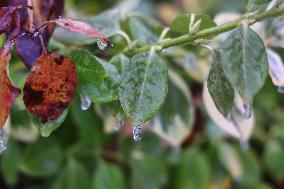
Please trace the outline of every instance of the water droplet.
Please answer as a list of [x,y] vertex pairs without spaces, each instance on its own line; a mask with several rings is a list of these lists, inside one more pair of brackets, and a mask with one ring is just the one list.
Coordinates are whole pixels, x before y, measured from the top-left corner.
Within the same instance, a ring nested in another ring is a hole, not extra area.
[[108,45],[106,42],[99,40],[97,40],[97,44],[100,50],[102,50],[102,51],[106,49]]
[[136,125],[135,127],[134,125],[133,132],[133,138],[135,142],[137,142],[141,140],[142,138],[142,133],[143,125]]
[[91,105],[91,101],[90,101],[89,97],[84,96],[82,97],[81,98],[81,109],[84,110],[88,110],[89,109]]
[[279,86],[278,89],[279,94],[280,93],[284,93],[284,86]]
[[114,130],[117,132],[121,130],[124,124],[124,120],[123,120],[116,118],[115,126]]
[[1,128],[0,130],[0,153],[1,153],[6,150],[7,146],[7,139],[3,130]]
[[251,117],[251,107],[252,109],[251,104],[243,104],[243,109],[242,116],[247,119],[250,119]]

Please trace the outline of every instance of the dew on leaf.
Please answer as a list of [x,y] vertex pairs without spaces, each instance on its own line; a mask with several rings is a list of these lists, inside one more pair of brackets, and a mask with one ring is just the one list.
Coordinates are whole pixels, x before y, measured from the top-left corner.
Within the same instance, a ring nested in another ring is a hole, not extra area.
[[142,137],[142,133],[143,125],[137,125],[133,127],[133,138],[135,142],[141,141]]
[[6,150],[7,146],[7,139],[3,130],[4,129],[0,129],[0,153],[1,153]]
[[105,42],[101,40],[97,40],[97,44],[99,49],[103,51],[104,50],[107,48],[108,44]]
[[88,110],[89,109],[91,105],[91,101],[89,97],[85,96],[83,96],[80,98],[81,102],[81,109],[84,110]]
[[248,104],[243,104],[243,107],[242,116],[247,119],[251,118],[251,108],[252,110],[251,104],[247,103]]
[[279,86],[278,88],[278,92],[284,94],[284,86]]

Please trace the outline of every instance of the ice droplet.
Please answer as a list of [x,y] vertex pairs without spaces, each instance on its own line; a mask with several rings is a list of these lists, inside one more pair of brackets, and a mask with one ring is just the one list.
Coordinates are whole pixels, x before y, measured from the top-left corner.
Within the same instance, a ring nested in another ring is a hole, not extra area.
[[252,110],[251,104],[243,104],[243,109],[242,116],[247,119],[250,119],[251,117],[251,108]]
[[6,150],[7,146],[7,140],[3,130],[1,128],[0,130],[0,153],[1,153]]
[[108,45],[107,43],[101,40],[97,40],[97,44],[100,50],[102,50],[102,51],[106,49]]
[[121,130],[124,124],[124,120],[123,120],[116,118],[115,125],[114,131],[115,130],[117,132]]
[[280,93],[284,93],[284,86],[279,86],[278,89],[279,94]]
[[81,98],[81,109],[84,110],[88,110],[89,109],[91,105],[91,101],[90,101],[89,97],[84,96],[82,97]]
[[133,132],[133,138],[135,142],[137,142],[141,140],[142,138],[142,133],[143,125],[136,125],[135,127],[134,125]]

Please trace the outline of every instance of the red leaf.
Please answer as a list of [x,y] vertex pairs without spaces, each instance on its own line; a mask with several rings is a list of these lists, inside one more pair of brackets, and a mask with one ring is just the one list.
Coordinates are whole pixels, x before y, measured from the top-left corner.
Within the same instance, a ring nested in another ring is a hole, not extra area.
[[75,68],[75,64],[69,59],[61,55],[54,53],[43,53],[32,67],[30,75],[28,77],[24,87],[24,102],[29,112],[40,117],[42,123],[54,120],[65,110],[71,101],[74,95],[76,86],[78,80]]
[[92,36],[98,38],[103,41],[107,42],[110,45],[112,45],[111,41],[105,36],[96,30],[95,28],[88,24],[80,21],[72,20],[74,19],[64,18],[59,18],[54,20],[51,22],[55,22],[58,25],[62,27],[62,28],[70,31],[73,32],[81,33],[82,34]]
[[[63,11],[64,7],[64,0],[33,0],[33,25],[37,28],[41,26],[46,21],[58,18]],[[16,51],[19,56],[27,66],[29,68],[33,67],[32,66],[42,53],[42,48],[41,43],[39,38],[26,35],[17,39],[15,45]],[[55,28],[55,25],[49,25],[38,33],[43,37],[46,47],[52,34]],[[25,11],[21,12],[21,23],[23,31],[28,31],[30,22],[27,11],[26,9]],[[14,5],[13,6],[21,4],[23,5],[27,5],[27,0],[10,0],[10,5]]]
[[0,108],[0,127],[1,129],[4,125],[6,121],[9,114],[9,111],[13,104],[20,91],[18,88],[13,85],[9,79],[7,72],[7,69],[11,58],[11,54],[8,47],[6,48],[0,48]]

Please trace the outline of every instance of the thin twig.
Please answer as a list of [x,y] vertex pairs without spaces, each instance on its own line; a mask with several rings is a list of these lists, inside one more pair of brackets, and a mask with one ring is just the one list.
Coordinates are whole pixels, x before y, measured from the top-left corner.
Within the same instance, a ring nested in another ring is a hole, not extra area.
[[170,38],[169,40],[158,41],[158,42],[146,45],[137,49],[133,49],[129,48],[124,52],[129,55],[133,55],[144,52],[150,50],[152,46],[160,46],[164,49],[165,48],[182,45],[188,44],[194,42],[195,40],[202,39],[210,39],[218,35],[236,28],[244,21],[242,20],[247,20],[247,25],[251,25],[257,22],[263,21],[265,19],[282,15],[284,12],[284,6],[279,6],[281,7],[272,8],[272,9],[254,14],[250,14],[241,16],[238,18],[232,21],[225,24],[200,31],[190,36],[186,34],[179,37],[174,38]]

